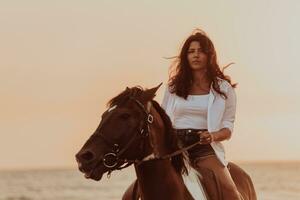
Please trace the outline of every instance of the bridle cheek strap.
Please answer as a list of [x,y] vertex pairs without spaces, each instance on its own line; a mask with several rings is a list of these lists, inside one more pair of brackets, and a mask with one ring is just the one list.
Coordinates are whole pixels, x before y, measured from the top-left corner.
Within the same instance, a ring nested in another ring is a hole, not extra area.
[[[131,139],[122,150],[119,149],[119,145],[117,144],[113,144],[113,148],[111,152],[105,154],[102,160],[104,166],[109,169],[109,174],[110,174],[112,170],[116,170],[117,169],[119,170],[129,166],[134,163],[140,162],[141,161],[145,159],[137,160],[135,160],[121,159],[121,156],[130,148],[134,141],[138,138],[147,138],[150,134],[150,124],[152,124],[154,120],[153,116],[150,112],[152,104],[150,101],[147,104],[147,111],[144,106],[144,105],[137,100],[133,98],[132,98],[143,111],[146,115],[146,119],[143,124],[142,127],[138,133],[134,135]],[[151,139],[150,138],[150,143],[152,143]],[[104,137],[102,139],[106,140]]]

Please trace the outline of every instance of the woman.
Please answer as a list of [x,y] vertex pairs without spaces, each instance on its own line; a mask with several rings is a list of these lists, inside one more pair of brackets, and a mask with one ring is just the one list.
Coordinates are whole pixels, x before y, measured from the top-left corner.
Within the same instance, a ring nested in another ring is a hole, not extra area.
[[223,199],[233,200],[240,199],[240,195],[227,168],[228,163],[225,159],[225,153],[222,141],[230,139],[233,131],[236,107],[235,84],[231,84],[229,77],[224,75],[217,63],[217,58],[213,43],[204,32],[199,31],[187,38],[175,63],[175,73],[171,74],[165,94],[163,99],[162,106],[171,119],[174,126],[179,137],[185,146],[193,143],[200,139],[200,144],[189,151],[189,155],[192,165],[196,168],[206,168],[213,171],[220,183],[223,196]]

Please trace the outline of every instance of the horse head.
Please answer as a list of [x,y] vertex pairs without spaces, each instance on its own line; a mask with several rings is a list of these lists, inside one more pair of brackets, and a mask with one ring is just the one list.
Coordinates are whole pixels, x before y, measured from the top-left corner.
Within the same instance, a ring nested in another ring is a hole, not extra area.
[[[161,85],[150,89],[144,90],[139,87],[127,88],[117,96],[110,100],[108,104],[109,108],[103,113],[100,123],[96,130],[90,137],[76,155],[76,159],[78,163],[79,170],[84,173],[86,178],[90,178],[97,181],[101,179],[104,173],[125,167],[137,161],[141,161],[146,157],[150,155],[154,155],[154,157],[158,157],[171,151],[178,148],[173,136],[169,137],[174,141],[170,143],[165,141],[164,128],[167,119],[169,129],[173,129],[170,121],[157,102],[153,101],[156,92]],[[153,102],[155,106],[151,106]],[[161,115],[164,116],[162,120]],[[169,145],[170,148],[165,147]],[[162,134],[157,134],[159,132]]]

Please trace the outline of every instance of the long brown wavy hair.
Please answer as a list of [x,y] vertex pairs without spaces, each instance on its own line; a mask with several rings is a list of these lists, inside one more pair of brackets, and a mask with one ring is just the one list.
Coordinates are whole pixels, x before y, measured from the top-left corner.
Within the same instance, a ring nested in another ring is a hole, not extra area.
[[236,84],[232,84],[229,76],[224,75],[223,71],[220,68],[217,62],[217,57],[215,49],[213,43],[205,33],[204,31],[197,29],[197,31],[188,37],[184,43],[181,49],[179,56],[175,57],[176,59],[171,67],[171,72],[169,78],[168,84],[171,91],[170,92],[174,93],[178,96],[182,97],[186,99],[188,95],[192,85],[193,78],[192,74],[192,70],[189,64],[187,57],[188,50],[190,45],[192,41],[198,41],[201,45],[202,50],[207,56],[207,77],[214,90],[218,93],[224,98],[227,98],[226,94],[220,90],[220,87],[218,78],[228,81],[232,87],[236,87]]

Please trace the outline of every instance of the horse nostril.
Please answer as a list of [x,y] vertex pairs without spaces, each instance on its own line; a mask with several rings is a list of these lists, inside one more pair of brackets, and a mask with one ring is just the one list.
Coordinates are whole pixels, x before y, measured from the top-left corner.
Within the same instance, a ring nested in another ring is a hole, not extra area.
[[82,160],[87,162],[93,160],[94,158],[94,154],[92,152],[88,151],[87,151],[83,153],[79,156]]

